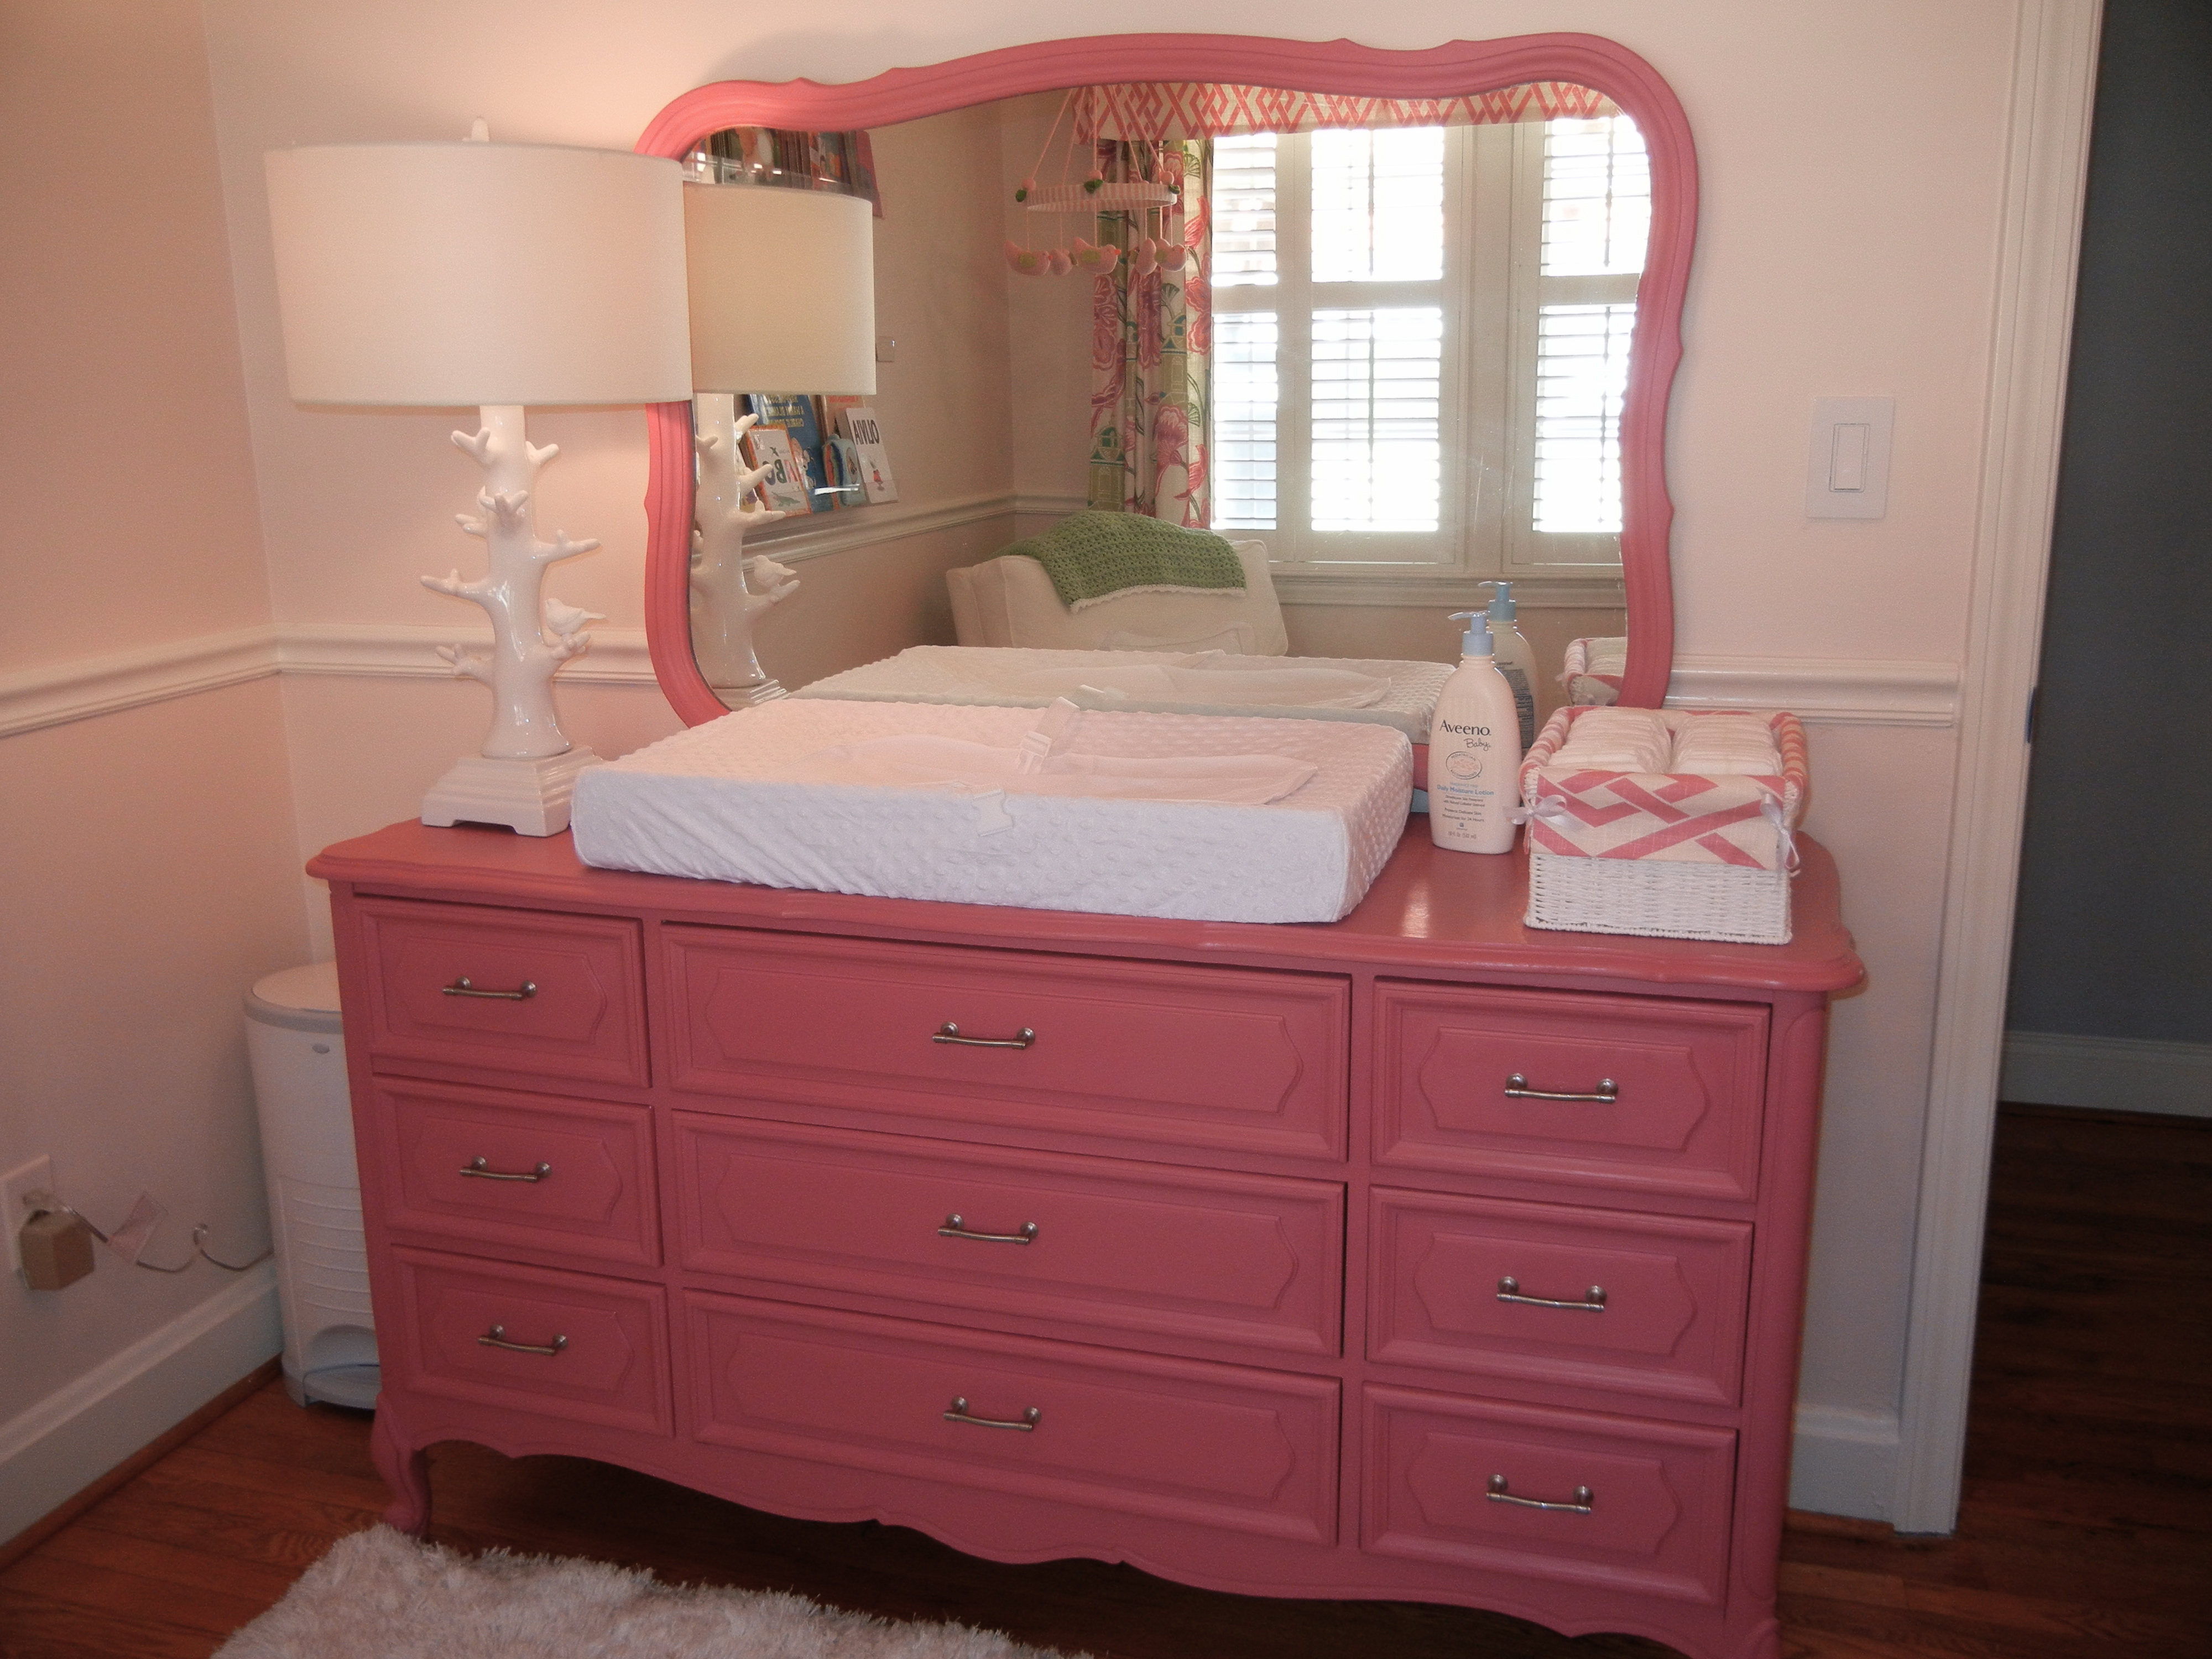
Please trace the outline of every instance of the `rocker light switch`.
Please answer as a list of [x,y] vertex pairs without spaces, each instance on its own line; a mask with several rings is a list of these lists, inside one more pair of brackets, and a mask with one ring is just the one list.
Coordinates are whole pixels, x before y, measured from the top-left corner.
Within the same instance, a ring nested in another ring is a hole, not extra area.
[[1878,519],[1884,516],[1894,399],[1887,398],[1815,399],[1807,484],[1807,517],[1830,519]]

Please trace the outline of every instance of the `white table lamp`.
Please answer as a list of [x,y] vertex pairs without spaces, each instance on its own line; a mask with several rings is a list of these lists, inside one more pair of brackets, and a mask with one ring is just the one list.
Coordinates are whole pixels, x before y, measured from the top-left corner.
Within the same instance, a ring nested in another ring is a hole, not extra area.
[[689,272],[695,446],[698,459],[691,574],[694,650],[703,674],[726,702],[750,707],[786,695],[759,664],[753,636],[757,617],[799,586],[788,568],[763,556],[744,556],[745,533],[786,516],[758,504],[753,493],[769,470],[746,468],[738,445],[757,417],[736,416],[736,395],[757,392],[872,394],[875,389],[872,215],[869,203],[851,196],[761,185],[687,182],[683,191]]
[[492,689],[495,712],[480,757],[463,758],[425,797],[423,823],[500,823],[535,836],[564,830],[575,775],[598,757],[573,745],[558,724],[550,684],[561,665],[588,647],[591,614],[542,595],[544,568],[600,544],[537,536],[535,476],[559,451],[526,442],[524,405],[675,402],[690,395],[680,170],[672,160],[579,148],[489,143],[479,121],[474,142],[334,144],[270,152],[265,159],[290,394],[301,404],[379,407],[480,405],[480,429],[451,435],[485,471],[476,513],[458,515],[463,530],[487,542],[486,575],[423,577],[424,585],[483,606],[495,631],[489,657],[459,646],[440,649],[454,671]]

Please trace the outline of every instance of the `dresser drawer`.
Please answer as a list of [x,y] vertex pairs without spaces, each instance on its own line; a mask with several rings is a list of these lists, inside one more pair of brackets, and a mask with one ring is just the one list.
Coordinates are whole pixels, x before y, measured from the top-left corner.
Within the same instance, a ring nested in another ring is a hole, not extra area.
[[529,913],[454,904],[363,898],[356,904],[370,967],[366,1006],[371,1055],[379,1061],[429,1061],[546,1078],[571,1087],[579,1081],[642,1087],[648,1082],[640,925],[630,920]]
[[693,1293],[685,1307],[696,1437],[709,1443],[1304,1542],[1328,1544],[1335,1537],[1338,1389],[1335,1380],[1158,1358]]
[[1750,1224],[1380,1189],[1372,1192],[1369,1356],[1378,1362],[1550,1382],[1729,1405],[1738,1401],[1751,1255]]
[[975,1148],[860,1132],[761,1126],[725,1117],[678,1113],[672,1169],[680,1263],[691,1271],[1087,1326],[1328,1355],[1339,1349],[1344,1197],[1341,1185],[1060,1155]]
[[1482,1401],[1372,1386],[1364,1394],[1366,1476],[1362,1507],[1362,1547],[1374,1553],[1705,1603],[1723,1601],[1728,1559],[1735,1445],[1732,1431]]
[[1580,1187],[1747,1200],[1755,1192],[1768,1014],[1765,1006],[1382,981],[1376,986],[1375,1158],[1387,1166],[1527,1178]]
[[483,1263],[401,1247],[389,1252],[401,1298],[403,1340],[386,1340],[384,1359],[401,1383],[424,1393],[663,1436],[672,1432],[665,1292],[659,1287],[542,1269]]
[[392,1227],[462,1244],[549,1250],[611,1262],[652,1266],[660,1259],[653,1188],[652,1126],[646,1108],[379,1079],[364,1114],[384,1152],[382,1167],[390,1173],[385,1218]]
[[677,1024],[671,1042],[673,1087],[696,1094],[820,1103],[991,1125],[1013,1124],[1170,1145],[1338,1158],[1344,1148],[1349,982],[1338,977],[671,927],[663,931]]

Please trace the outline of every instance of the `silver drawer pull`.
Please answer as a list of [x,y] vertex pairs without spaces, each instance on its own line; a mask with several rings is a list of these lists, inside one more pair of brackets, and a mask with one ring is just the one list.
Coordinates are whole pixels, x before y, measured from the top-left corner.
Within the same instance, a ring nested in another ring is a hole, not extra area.
[[565,1334],[556,1334],[550,1346],[539,1346],[509,1342],[504,1340],[504,1325],[494,1324],[487,1334],[479,1336],[477,1340],[479,1345],[513,1352],[556,1358],[565,1350],[568,1340]]
[[1507,1476],[1494,1474],[1490,1479],[1486,1496],[1488,1501],[1528,1507],[1541,1510],[1567,1512],[1585,1515],[1593,1513],[1594,1494],[1591,1488],[1577,1486],[1570,1502],[1545,1501],[1512,1495],[1509,1492]]
[[1613,1103],[1619,1099],[1619,1085],[1613,1079],[1603,1079],[1599,1081],[1593,1093],[1556,1092],[1533,1089],[1523,1074],[1514,1073],[1509,1077],[1504,1092],[1506,1097],[1571,1102]]
[[1024,1433],[1034,1432],[1041,1419],[1041,1407],[1029,1407],[1020,1419],[1016,1420],[995,1419],[971,1415],[966,1397],[956,1397],[943,1415],[945,1420],[977,1426],[1012,1431]]
[[963,1036],[957,1024],[948,1020],[932,1037],[932,1042],[941,1044],[1019,1049],[1025,1049],[1034,1043],[1036,1035],[1033,1029],[1023,1027],[1016,1036],[1010,1038],[981,1038]]
[[1555,1299],[1522,1295],[1516,1279],[1508,1276],[1498,1279],[1496,1299],[1504,1303],[1567,1310],[1601,1312],[1606,1310],[1607,1293],[1601,1285],[1589,1285],[1584,1300]]
[[506,1182],[536,1183],[546,1179],[550,1174],[550,1164],[541,1162],[530,1172],[509,1172],[493,1170],[488,1167],[488,1158],[480,1156],[472,1159],[470,1164],[460,1168],[458,1172],[462,1176]]
[[939,1236],[960,1238],[978,1242],[1004,1243],[1024,1246],[1034,1242],[1039,1231],[1039,1225],[1035,1221],[1025,1223],[1017,1233],[991,1233],[971,1231],[965,1226],[963,1216],[957,1212],[947,1215],[945,1224],[936,1230]]
[[534,997],[538,988],[534,982],[525,981],[517,990],[487,990],[474,988],[470,978],[465,975],[460,977],[453,984],[441,988],[443,995],[492,1000],[526,1000]]

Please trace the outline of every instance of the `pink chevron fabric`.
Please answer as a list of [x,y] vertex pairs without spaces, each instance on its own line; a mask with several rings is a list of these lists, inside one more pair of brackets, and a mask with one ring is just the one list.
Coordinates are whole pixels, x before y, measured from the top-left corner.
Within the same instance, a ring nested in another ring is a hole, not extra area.
[[1125,83],[1087,88],[1079,96],[1075,131],[1079,141],[1184,139],[1257,131],[1296,132],[1317,129],[1510,124],[1563,118],[1589,118],[1619,113],[1618,105],[1593,88],[1563,82],[1528,82],[1479,94],[1438,99],[1407,100],[1296,91],[1257,86],[1184,82]]
[[[1730,866],[1771,872],[1790,867],[1792,860],[1790,835],[1802,817],[1810,787],[1803,727],[1795,715],[1780,711],[1765,716],[1781,760],[1778,775],[1705,776],[1691,774],[1648,774],[1564,768],[1553,763],[1577,718],[1592,710],[1571,705],[1556,710],[1523,760],[1520,776],[1524,805],[1533,810],[1528,825],[1531,850],[1564,856]],[[1678,744],[1689,722],[1739,715],[1661,710]]]

